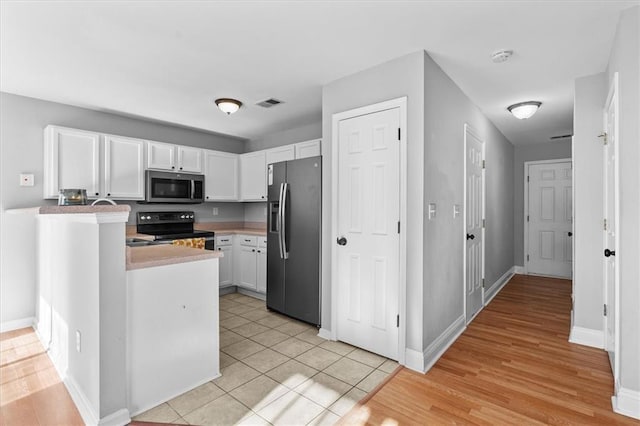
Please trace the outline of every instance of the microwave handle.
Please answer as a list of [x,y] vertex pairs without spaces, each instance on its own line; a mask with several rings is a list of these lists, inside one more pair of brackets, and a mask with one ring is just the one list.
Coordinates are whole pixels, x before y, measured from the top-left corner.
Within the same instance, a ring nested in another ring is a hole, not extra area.
[[191,193],[190,197],[192,200],[195,199],[195,182],[192,178],[190,181],[191,187]]

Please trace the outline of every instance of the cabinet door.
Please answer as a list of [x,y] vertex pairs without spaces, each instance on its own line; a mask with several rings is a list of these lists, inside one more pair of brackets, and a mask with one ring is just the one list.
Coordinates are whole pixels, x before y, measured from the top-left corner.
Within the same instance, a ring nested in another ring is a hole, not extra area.
[[266,174],[265,151],[259,151],[246,154],[240,155],[240,174],[241,200],[246,201],[266,201]]
[[99,178],[100,174],[99,166],[100,160],[100,135],[97,133],[54,126],[49,126],[45,129],[44,146],[44,198],[58,198],[59,189],[86,189],[88,198],[96,198],[100,196]]
[[116,199],[123,199],[127,200],[144,199],[144,141],[142,140],[109,135],[106,135],[104,139],[104,187],[103,196]]
[[266,284],[267,262],[267,248],[257,248],[256,274],[256,290],[261,293],[266,293]]
[[225,257],[219,258],[219,286],[221,287],[231,285],[233,284],[233,247],[230,245],[226,246],[217,247],[219,251],[223,252],[224,256]]
[[205,151],[205,201],[238,201],[238,155],[214,151]]
[[239,278],[237,285],[253,290],[256,290],[256,264],[257,260],[256,247],[240,246],[239,273]]
[[158,142],[148,142],[147,147],[147,169],[172,170],[176,170],[176,160],[175,145]]
[[294,145],[286,145],[288,146],[279,147],[267,150],[266,153],[266,165],[279,162],[283,161],[287,161],[295,159],[295,150]]
[[321,140],[317,139],[298,143],[295,144],[295,158],[297,159],[310,157],[317,156],[321,156]]
[[191,173],[202,173],[203,167],[203,150],[198,148],[189,147],[183,146],[177,146],[178,156],[178,170]]

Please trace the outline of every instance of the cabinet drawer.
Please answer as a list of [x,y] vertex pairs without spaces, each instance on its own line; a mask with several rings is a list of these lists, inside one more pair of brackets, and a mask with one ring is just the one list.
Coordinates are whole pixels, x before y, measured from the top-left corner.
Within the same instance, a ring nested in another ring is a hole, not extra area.
[[232,243],[232,237],[231,235],[227,235],[225,236],[220,236],[216,237],[216,246],[222,246],[231,245]]
[[256,246],[257,244],[257,237],[255,236],[244,235],[240,235],[238,236],[240,245],[249,246]]
[[265,248],[267,247],[267,237],[260,236],[259,238],[258,236],[258,247]]

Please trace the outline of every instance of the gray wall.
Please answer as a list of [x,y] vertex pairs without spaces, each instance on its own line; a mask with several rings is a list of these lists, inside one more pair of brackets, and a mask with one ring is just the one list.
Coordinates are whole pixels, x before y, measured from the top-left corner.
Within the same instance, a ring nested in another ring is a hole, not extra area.
[[[55,203],[55,200],[43,200],[43,130],[46,125],[52,124],[88,130],[238,153],[244,150],[244,140],[120,116],[112,114],[4,93],[0,93],[0,209],[0,233],[2,237],[0,244],[0,296],[0,319],[2,323],[34,316],[35,296],[35,258],[32,249],[16,246],[22,244],[21,236],[6,228],[6,209],[29,207]],[[239,203],[217,203],[220,213],[217,217],[212,215],[213,203],[189,207],[194,209],[200,221],[243,221],[244,207]],[[20,187],[18,174],[27,172],[35,175],[35,187]],[[134,211],[151,208],[133,203],[129,203]],[[18,260],[12,253],[27,254]],[[179,207],[165,207],[159,209],[174,209]],[[132,214],[129,223],[134,223]]]
[[574,135],[572,144],[573,158],[574,201],[574,266],[573,283],[574,314],[572,326],[603,332],[603,319],[602,315],[603,293],[602,227],[604,214],[603,209],[603,141],[597,136],[603,131],[603,108],[607,93],[606,73],[601,73],[592,76],[580,78],[575,81],[574,100]]
[[640,261],[640,166],[640,66],[639,62],[640,42],[640,7],[636,6],[623,12],[619,22],[607,70],[607,77],[610,86],[613,80],[614,73],[619,72],[619,132],[618,136],[619,150],[620,196],[620,252],[616,253],[620,274],[620,346],[621,350],[620,369],[620,383],[622,387],[637,393],[640,389],[640,334],[637,329],[640,322]]
[[251,152],[299,142],[314,139],[318,139],[322,137],[322,118],[320,113],[316,122],[272,133],[259,138],[249,140],[245,142],[245,152]]
[[514,195],[513,199],[514,243],[514,261],[516,266],[524,266],[524,162],[567,158],[571,158],[571,139],[566,139],[553,142],[525,145],[516,145],[514,150],[513,173]]
[[453,204],[463,205],[464,201],[464,124],[468,124],[478,133],[485,144],[486,180],[485,276],[488,290],[505,273],[513,266],[513,146],[481,112],[429,56],[425,55],[424,97],[425,101],[424,121],[425,129],[424,174],[424,203],[436,203],[437,209],[436,217],[430,221],[426,215],[423,237],[424,251],[424,324],[423,337],[425,348],[429,345],[457,319],[463,315],[463,280],[464,220],[463,215],[453,218]]
[[422,271],[423,248],[421,238],[423,226],[422,214],[423,210],[424,132],[424,50],[385,63],[330,83],[323,87],[323,117],[322,121],[323,153],[323,196],[322,307],[322,327],[331,331],[331,298],[332,292],[331,273],[332,269],[331,250],[335,242],[336,230],[332,221],[332,201],[330,196],[332,188],[332,118],[333,114],[388,100],[408,96],[408,113],[407,144],[408,159],[407,170],[407,206],[408,220],[406,225],[407,235],[407,319],[406,347],[421,352],[423,348],[422,335],[423,314],[422,309],[423,276]]

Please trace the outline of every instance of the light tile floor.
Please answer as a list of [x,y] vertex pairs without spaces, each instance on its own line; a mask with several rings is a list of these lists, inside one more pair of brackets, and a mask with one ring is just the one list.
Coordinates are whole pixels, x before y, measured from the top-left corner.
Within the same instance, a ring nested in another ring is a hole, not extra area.
[[139,421],[202,425],[230,425],[235,424],[258,425],[329,425],[334,423],[399,366],[396,362],[340,342],[327,341],[317,336],[317,328],[267,310],[264,301],[236,293],[220,297],[220,364],[222,376],[135,417]]

